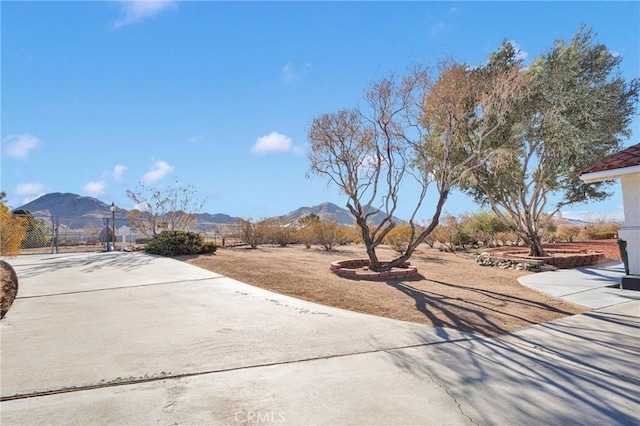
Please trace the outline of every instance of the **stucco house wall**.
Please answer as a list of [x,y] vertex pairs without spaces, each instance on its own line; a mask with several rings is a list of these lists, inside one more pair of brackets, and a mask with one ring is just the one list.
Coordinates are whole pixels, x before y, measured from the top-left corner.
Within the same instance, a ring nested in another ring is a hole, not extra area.
[[580,178],[586,182],[597,182],[607,180],[620,179],[622,186],[625,220],[624,226],[618,231],[619,238],[627,242],[627,251],[629,263],[629,275],[640,276],[640,143],[617,153],[594,165],[582,171]]

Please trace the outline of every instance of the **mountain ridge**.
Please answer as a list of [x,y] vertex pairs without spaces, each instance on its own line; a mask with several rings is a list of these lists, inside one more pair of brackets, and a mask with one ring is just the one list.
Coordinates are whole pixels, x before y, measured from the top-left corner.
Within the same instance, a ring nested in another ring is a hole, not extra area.
[[[13,210],[28,210],[35,215],[41,215],[93,219],[111,216],[110,205],[96,198],[70,193],[55,192],[46,194]],[[355,218],[348,210],[330,202],[326,201],[313,206],[303,206],[282,215],[270,217],[269,219],[276,219],[286,223],[292,223],[309,214],[316,214],[323,220],[335,220],[339,225],[350,226],[355,225]],[[203,230],[215,225],[225,225],[235,223],[238,217],[232,216],[225,213],[212,213],[203,212],[196,214],[198,229]],[[118,208],[116,212],[116,218],[123,219],[127,217],[129,210]],[[379,223],[384,215],[379,213],[372,218],[374,223]],[[400,219],[394,218],[398,224],[404,222]]]

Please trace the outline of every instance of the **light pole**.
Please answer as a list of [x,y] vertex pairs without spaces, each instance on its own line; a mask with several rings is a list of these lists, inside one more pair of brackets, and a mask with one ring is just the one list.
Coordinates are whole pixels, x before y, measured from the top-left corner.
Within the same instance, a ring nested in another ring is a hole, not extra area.
[[115,231],[115,213],[117,208],[116,207],[113,201],[110,207],[110,210],[112,214],[112,232],[113,238],[112,236],[113,242],[113,250],[115,251],[116,242]]

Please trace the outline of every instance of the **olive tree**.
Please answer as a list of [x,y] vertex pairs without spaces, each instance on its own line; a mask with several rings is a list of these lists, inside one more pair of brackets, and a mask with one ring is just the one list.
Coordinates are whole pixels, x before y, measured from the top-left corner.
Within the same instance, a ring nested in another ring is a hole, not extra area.
[[[501,148],[492,137],[508,120],[511,105],[525,93],[528,85],[524,74],[519,68],[508,69],[485,66],[475,68],[451,61],[442,61],[436,71],[417,66],[403,76],[393,74],[372,84],[366,94],[364,106],[318,115],[308,129],[310,174],[319,174],[338,186],[347,199],[346,206],[354,216],[370,261],[369,269],[379,271],[400,265],[410,258],[415,249],[436,228],[443,207],[451,191],[469,172],[472,165],[496,155]],[[395,225],[394,214],[401,203],[411,208],[410,229],[406,250],[394,259],[381,262],[375,251]],[[425,227],[419,227],[417,221],[430,187],[436,187],[432,214]],[[401,189],[408,179],[418,184],[417,196],[401,200]],[[369,223],[372,216],[382,214],[378,224]]]
[[[541,240],[552,216],[565,206],[590,200],[603,200],[611,194],[606,190],[610,182],[587,184],[579,179],[580,171],[620,149],[621,138],[630,136],[630,125],[638,98],[640,83],[636,78],[627,83],[617,71],[622,58],[593,40],[593,32],[582,27],[569,43],[558,40],[550,51],[533,61],[527,72],[532,82],[532,88],[529,94],[518,106],[511,122],[501,133],[494,135],[500,144],[505,143],[511,148],[499,158],[486,158],[473,168],[465,189],[481,204],[490,206],[501,221],[530,247],[530,256],[545,255]],[[506,42],[500,54],[492,59],[495,66],[506,70],[523,67],[517,59],[513,47]]]

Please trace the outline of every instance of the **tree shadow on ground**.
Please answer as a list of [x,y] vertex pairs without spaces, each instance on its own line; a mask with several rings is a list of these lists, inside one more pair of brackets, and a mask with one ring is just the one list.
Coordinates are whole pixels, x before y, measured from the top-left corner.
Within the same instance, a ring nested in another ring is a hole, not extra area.
[[[430,279],[418,274],[418,276],[400,281],[384,281],[387,285],[412,298],[414,302],[416,310],[423,314],[436,326],[455,328],[461,331],[474,333],[489,336],[493,336],[509,332],[511,328],[504,327],[497,319],[502,315],[519,321],[524,326],[537,324],[536,320],[512,312],[521,310],[511,308],[510,313],[496,305],[491,305],[468,298],[448,295],[446,291],[429,290],[415,287],[411,282],[426,281],[478,295],[501,304],[516,304],[526,310],[537,309],[554,312],[560,315],[570,315],[574,313],[566,311],[542,302],[538,302],[489,290],[454,284]],[[464,316],[458,313],[463,310]]]
[[[585,344],[561,343],[569,336],[574,336],[582,315],[570,319],[578,320],[554,325],[555,335],[528,335],[517,332],[510,334],[507,338],[483,338],[403,349],[391,350],[389,360],[399,368],[415,376],[424,376],[444,389],[459,405],[460,411],[476,424],[637,424],[637,410],[640,406],[637,389],[638,381],[627,373],[636,371],[629,354],[611,350],[611,343],[621,338],[602,335],[600,340],[592,334],[599,329],[596,323],[584,328],[580,337]],[[560,348],[570,348],[574,353],[548,351],[545,344],[558,344]],[[613,372],[600,366],[618,365],[620,372]],[[629,342],[631,338],[627,330],[625,342]],[[638,343],[631,345],[637,353]]]
[[13,265],[18,273],[20,279],[29,277],[48,272],[51,272],[66,268],[76,268],[80,271],[88,274],[107,267],[116,267],[123,271],[132,271],[144,265],[150,264],[154,258],[163,257],[140,252],[131,253],[123,252],[101,252],[96,253],[78,253],[71,255],[52,255],[44,261],[38,260],[33,263],[26,263],[20,262]]

